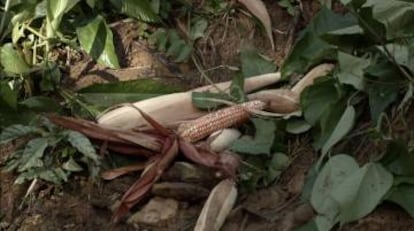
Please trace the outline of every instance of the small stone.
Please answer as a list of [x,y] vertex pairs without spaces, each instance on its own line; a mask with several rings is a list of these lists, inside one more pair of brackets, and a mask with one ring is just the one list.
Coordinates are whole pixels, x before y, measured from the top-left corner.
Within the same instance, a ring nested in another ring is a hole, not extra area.
[[135,224],[148,228],[152,228],[156,230],[166,229],[169,226],[174,225],[177,219],[179,207],[179,203],[175,200],[158,197],[155,197],[149,201],[142,209],[134,214],[126,221],[130,224]]

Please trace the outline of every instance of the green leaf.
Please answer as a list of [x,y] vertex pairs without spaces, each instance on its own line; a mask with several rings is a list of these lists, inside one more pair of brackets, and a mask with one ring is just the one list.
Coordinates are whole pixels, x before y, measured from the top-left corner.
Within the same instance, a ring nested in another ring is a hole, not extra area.
[[129,93],[150,94],[167,94],[181,91],[185,90],[182,87],[169,84],[159,80],[147,79],[138,79],[140,80],[123,81],[111,83],[99,84],[95,84],[91,86],[82,89],[77,92],[82,93],[106,93],[104,94],[118,93],[131,94]]
[[32,110],[40,112],[55,112],[59,110],[60,109],[60,105],[54,100],[48,97],[44,96],[33,96],[18,103]]
[[231,147],[231,150],[242,153],[251,154],[270,154],[271,149],[275,136],[276,126],[274,121],[261,119],[257,118],[253,118],[252,121],[254,125],[255,129],[255,136],[253,140],[249,139],[245,137],[242,137],[234,142]]
[[54,91],[59,86],[61,79],[61,73],[59,68],[57,64],[55,63],[49,62],[45,62],[42,66],[42,78],[40,84],[40,86],[42,91]]
[[[405,43],[401,44],[397,43],[390,43],[384,46],[387,50],[394,58],[397,63],[407,68],[411,71],[412,74],[414,74],[414,39],[408,39]],[[385,56],[386,52],[383,47],[377,47],[383,52]]]
[[26,74],[31,71],[30,67],[29,66],[25,61],[22,55],[15,49],[11,43],[6,43],[1,47],[0,56],[0,62],[3,67],[5,72],[11,73],[14,74]]
[[359,168],[358,164],[356,162],[353,158],[348,155],[340,154],[341,155],[336,155],[329,159],[320,172],[316,179],[312,189],[310,201],[314,209],[320,214],[315,222],[320,230],[329,230],[338,222],[339,208],[339,204],[333,199],[331,195],[334,190],[350,175]]
[[368,90],[369,102],[371,117],[371,118],[374,123],[377,123],[381,113],[392,103],[397,99],[398,93],[398,88],[394,85],[375,84],[371,84]]
[[8,110],[7,107],[9,107],[13,109],[16,109],[17,105],[17,99],[18,95],[17,92],[13,91],[9,85],[8,82],[5,81],[1,81],[0,84],[0,110]]
[[204,37],[204,34],[208,26],[208,21],[204,18],[199,18],[195,19],[191,26],[189,33],[190,38],[192,41],[196,41],[199,37],[200,38]]
[[46,18],[46,34],[47,38],[52,38],[56,36],[56,31],[57,33],[63,16],[66,12],[79,2],[79,0],[75,0],[71,1],[67,0],[46,0],[47,17]]
[[290,164],[290,160],[288,156],[286,154],[282,153],[274,153],[268,167],[268,173],[266,177],[266,183],[270,183],[277,179],[289,165]]
[[72,131],[67,131],[67,139],[69,143],[81,153],[85,155],[87,158],[92,159],[95,163],[99,163],[99,156],[97,155],[95,150],[93,146],[87,137],[82,134],[78,132]]
[[83,170],[83,168],[72,158],[69,159],[69,160],[64,163],[63,162],[62,168],[68,171],[74,172],[78,172]]
[[246,48],[241,50],[241,68],[243,77],[248,77],[269,73],[276,71],[277,67],[275,63],[273,63],[271,59],[266,58],[258,53],[256,50],[250,48]]
[[334,79],[326,79],[323,81],[317,82],[305,89],[301,95],[301,105],[304,115],[305,120],[311,125],[315,125],[325,111],[338,101],[339,97],[337,90],[334,85]]
[[357,24],[356,18],[350,14],[342,15],[333,13],[332,11],[323,6],[322,8],[308,25],[304,31],[303,30],[289,55],[284,62],[281,68],[283,78],[296,73],[302,73],[311,67],[325,60],[331,60],[336,58],[336,53],[337,47],[329,44],[320,37],[329,32],[355,25]]
[[331,195],[335,201],[339,204],[340,210],[339,218],[342,224],[348,222],[357,220],[372,212],[380,203],[393,184],[393,176],[379,164],[375,163],[368,163],[363,167],[355,171],[350,175],[337,187],[332,191]]
[[147,0],[138,0],[140,1],[132,0],[112,0],[110,1],[120,12],[125,14],[131,17],[133,17],[146,22],[157,22],[159,21],[159,17],[155,14],[149,1]]
[[88,21],[85,25],[76,28],[76,32],[80,43],[82,47],[89,55],[100,63],[107,66],[111,68],[120,68],[118,58],[116,54],[113,42],[113,35],[111,29],[107,25],[103,17],[99,15]]
[[390,194],[387,196],[386,200],[392,201],[393,202],[397,204],[403,208],[409,213],[411,217],[414,217],[414,186],[410,184],[411,185],[405,184],[407,185],[401,185],[394,187],[390,190]]
[[359,25],[351,25],[351,26],[332,31],[330,31],[325,34],[321,36],[322,39],[332,45],[338,46],[342,51],[346,51],[352,53],[356,49],[364,49],[367,47],[372,46],[377,44],[377,41],[366,35],[364,29]]
[[362,7],[372,7],[372,14],[374,18],[384,24],[386,28],[386,33],[387,39],[392,39],[397,38],[408,37],[413,35],[413,30],[412,23],[414,20],[414,4],[412,1],[398,0],[391,1],[387,0],[368,0]]
[[18,169],[21,172],[31,168],[40,167],[44,165],[42,158],[44,154],[44,152],[48,146],[48,142],[47,138],[36,138],[34,139],[29,141],[26,146],[20,159],[20,165]]
[[322,155],[326,154],[334,145],[338,142],[351,130],[354,125],[355,121],[355,110],[353,106],[351,105],[352,106],[348,106],[340,119],[335,127],[335,128],[327,140],[324,144],[322,148]]
[[409,152],[408,147],[406,143],[400,140],[393,140],[388,144],[386,152],[384,156],[381,160],[381,162],[384,166],[386,168],[391,172],[396,175],[406,177],[414,177],[414,168],[411,166],[414,162],[414,152]]
[[227,95],[219,93],[201,92],[192,92],[192,103],[198,108],[208,110],[217,108],[223,105],[223,104],[222,100],[229,101],[231,101],[231,98]]
[[98,106],[106,107],[118,104],[129,102],[134,102],[146,99],[164,94],[167,94],[181,91],[184,89],[179,86],[176,86],[172,84],[166,84],[165,82],[149,79],[138,79],[140,80],[125,81],[115,82],[113,83],[97,84],[79,90],[80,94],[78,95],[87,102],[92,104]]
[[342,52],[338,52],[338,56],[339,68],[338,78],[341,83],[352,85],[356,89],[361,91],[364,90],[364,69],[370,65],[370,59],[359,58]]
[[304,120],[302,119],[289,119],[286,126],[286,131],[293,134],[300,134],[305,132],[309,130],[312,126]]
[[37,128],[32,126],[28,126],[17,124],[4,128],[0,134],[0,144],[2,144],[6,143],[10,141],[29,134],[38,132],[38,130]]

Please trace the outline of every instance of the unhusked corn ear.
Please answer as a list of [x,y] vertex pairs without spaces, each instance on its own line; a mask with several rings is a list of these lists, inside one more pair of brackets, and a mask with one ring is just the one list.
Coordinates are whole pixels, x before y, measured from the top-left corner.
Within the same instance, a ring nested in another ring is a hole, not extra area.
[[208,114],[190,122],[181,125],[178,129],[178,133],[181,137],[189,142],[195,142],[200,140],[204,138],[212,133],[221,129],[227,128],[242,122],[246,121],[250,116],[252,110],[263,110],[267,104],[259,100],[252,101],[236,105],[219,110]]

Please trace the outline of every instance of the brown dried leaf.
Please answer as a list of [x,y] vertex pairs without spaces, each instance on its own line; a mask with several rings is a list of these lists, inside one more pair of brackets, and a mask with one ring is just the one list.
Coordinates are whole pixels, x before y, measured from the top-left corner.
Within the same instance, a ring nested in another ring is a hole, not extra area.
[[49,120],[55,124],[71,130],[77,131],[95,140],[104,141],[108,141],[108,148],[111,143],[125,144],[130,145],[135,145],[154,151],[160,151],[160,141],[157,137],[143,133],[143,132],[124,131],[120,130],[103,127],[93,122],[81,119],[68,117],[59,116],[51,114],[47,116]]
[[185,156],[189,159],[194,162],[205,166],[214,168],[219,170],[226,174],[226,176],[235,177],[238,167],[240,163],[240,159],[236,155],[230,154],[226,152],[219,154],[211,151],[206,148],[199,146],[196,150],[195,146],[183,140],[179,140],[180,149]]
[[106,180],[111,180],[128,173],[136,171],[142,170],[146,167],[146,163],[138,163],[136,164],[125,166],[119,168],[103,171],[105,172],[101,173],[101,177]]
[[137,110],[146,121],[154,128],[160,133],[163,135],[167,136],[171,135],[171,132],[166,128],[155,120],[150,116],[144,112],[134,105],[132,104],[130,104],[130,106]]
[[176,139],[167,139],[164,145],[163,151],[158,159],[153,160],[154,162],[144,172],[140,178],[126,191],[121,200],[121,202],[117,210],[114,214],[114,221],[116,221],[123,216],[147,194],[151,189],[154,183],[159,179],[162,174],[170,165],[178,153],[178,143]]
[[275,48],[273,38],[272,31],[271,20],[265,5],[262,0],[239,0],[240,4],[241,3],[261,22],[265,29],[271,44],[272,50]]

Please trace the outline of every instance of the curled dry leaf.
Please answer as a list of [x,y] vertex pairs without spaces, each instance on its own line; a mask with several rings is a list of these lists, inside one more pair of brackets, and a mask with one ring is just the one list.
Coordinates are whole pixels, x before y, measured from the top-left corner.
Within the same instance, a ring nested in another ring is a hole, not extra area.
[[102,126],[97,124],[90,121],[85,120],[76,118],[66,117],[49,114],[47,117],[51,122],[55,124],[71,130],[77,131],[85,135],[94,140],[102,142],[107,142],[108,149],[112,149],[115,151],[119,151],[122,153],[123,149],[126,153],[123,154],[129,154],[134,151],[137,156],[140,153],[146,154],[150,153],[147,151],[153,151],[158,152],[161,147],[162,139],[156,137],[156,136],[140,132],[126,131],[114,129]]
[[272,50],[275,48],[273,39],[272,30],[271,20],[265,5],[262,0],[239,0],[239,2],[243,4],[256,18],[258,18],[264,27],[266,31],[266,33],[269,39],[271,44]]
[[106,180],[111,180],[131,172],[138,171],[145,169],[146,165],[145,163],[139,163],[137,164],[125,166],[119,168],[108,170],[105,171],[101,173],[101,177]]
[[300,95],[305,88],[313,84],[314,80],[320,77],[324,76],[334,69],[334,65],[332,64],[320,64],[309,71],[291,90],[294,94]]
[[237,197],[237,190],[235,186],[235,182],[229,179],[225,179],[218,184],[211,192],[205,204],[197,221],[194,231],[219,231],[234,205]]
[[146,194],[150,191],[153,185],[160,177],[163,172],[167,169],[178,154],[178,143],[176,139],[168,139],[164,145],[163,151],[155,161],[146,169],[142,175],[125,193],[122,198],[119,206],[114,214],[113,219],[116,222],[121,217],[128,213],[131,208],[141,200],[143,199]]
[[[151,98],[146,100],[139,101],[133,104],[162,124],[167,127],[175,127],[182,122],[188,120],[195,119],[203,115],[207,114],[207,112],[198,110],[192,103],[192,92],[203,92],[208,91],[213,92],[217,92],[217,88],[225,92],[229,92],[231,81],[220,83],[197,88],[187,92],[174,93]],[[109,111],[101,115],[97,119],[99,124],[115,127],[120,129],[147,128],[148,124],[146,120],[135,109],[127,105],[125,105]],[[248,78],[245,82],[244,89],[245,92],[250,92],[275,83],[279,81],[281,77],[280,72],[276,73],[271,73]]]
[[268,103],[266,110],[276,113],[291,113],[299,109],[299,96],[295,93],[288,89],[273,89],[271,90],[265,90],[254,93],[248,95],[249,100],[259,100]]

